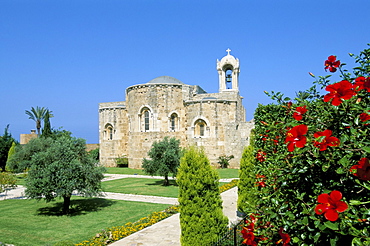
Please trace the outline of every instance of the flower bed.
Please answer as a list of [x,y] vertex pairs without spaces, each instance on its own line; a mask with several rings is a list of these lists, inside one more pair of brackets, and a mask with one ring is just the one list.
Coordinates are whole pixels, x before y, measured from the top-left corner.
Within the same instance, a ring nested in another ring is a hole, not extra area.
[[[111,243],[119,240],[141,230],[158,222],[173,215],[174,214],[179,212],[179,206],[172,206],[167,209],[163,211],[159,212],[154,212],[148,216],[141,219],[133,223],[126,223],[125,225],[108,228],[99,233],[89,240],[86,240],[80,243],[76,244],[76,246],[100,246],[107,245]],[[234,179],[229,183],[223,185],[219,187],[221,193],[234,187],[237,185],[238,180]]]

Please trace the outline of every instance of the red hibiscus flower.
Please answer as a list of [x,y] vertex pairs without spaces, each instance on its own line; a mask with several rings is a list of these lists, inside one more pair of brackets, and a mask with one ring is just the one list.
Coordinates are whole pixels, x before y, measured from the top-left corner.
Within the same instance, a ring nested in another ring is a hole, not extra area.
[[255,158],[261,162],[265,161],[266,159],[266,155],[268,154],[264,152],[260,150],[260,151],[257,152],[257,157]]
[[325,66],[325,70],[326,72],[328,68],[330,72],[335,72],[340,65],[340,61],[338,60],[337,62],[336,57],[337,56],[330,55],[332,56],[329,56],[327,60],[326,60],[324,64]]
[[366,78],[362,76],[359,77],[355,79],[355,83],[353,87],[354,87],[356,91],[359,91],[363,89],[367,90],[367,92],[370,92],[370,77]]
[[287,132],[287,137],[286,135],[285,143],[288,143],[287,147],[289,152],[290,152],[294,151],[295,147],[300,148],[304,147],[306,143],[306,138],[304,135],[307,133],[308,129],[307,125],[299,125],[292,128],[292,129]]
[[[350,168],[350,172],[352,172],[354,176],[355,176],[362,180],[370,180],[370,167],[369,160],[366,158],[361,158],[361,159],[358,163],[358,165],[355,165]],[[355,171],[357,172],[354,172]]]
[[325,95],[324,97],[324,101],[327,102],[331,100],[329,99],[333,99],[331,103],[331,104],[335,106],[339,106],[342,102],[342,100],[348,100],[353,97],[352,96],[356,95],[355,91],[353,90],[353,86],[349,81],[345,80],[343,80],[343,81],[329,85],[327,86],[325,90],[330,92],[331,93]]
[[319,150],[322,151],[326,150],[328,146],[339,146],[340,142],[341,141],[337,138],[330,135],[332,135],[332,131],[330,130],[326,130],[322,132],[318,132],[314,133],[314,137],[317,138],[319,138],[324,137],[321,142],[315,141],[314,142],[314,146],[315,146],[321,149]]
[[253,232],[244,232],[244,234],[242,229],[243,239],[244,237],[244,239],[242,243],[246,245],[256,246],[257,244],[254,240],[255,237]]
[[366,121],[370,120],[370,115],[366,113],[361,113],[359,117],[362,122],[366,122]]
[[280,228],[279,233],[282,239],[278,241],[279,244],[282,240],[283,244],[283,246],[287,246],[288,245],[290,241],[290,237],[287,233],[283,233],[283,228]]
[[241,231],[243,239],[244,239],[242,243],[248,245],[256,246],[258,244],[254,241],[255,237],[253,232],[254,228],[254,224],[252,222],[253,226],[252,228],[248,226],[249,227],[243,227],[242,231]]
[[[256,179],[260,179],[262,180],[258,180],[256,183],[256,186],[263,187],[267,186],[266,185],[264,181],[266,177],[266,176],[258,174],[256,175]],[[252,218],[251,216],[253,222],[254,217]]]
[[306,113],[307,111],[306,106],[302,106],[304,107],[297,107],[295,112],[293,114],[293,118],[298,121],[302,120],[302,115]]
[[348,209],[348,205],[344,201],[340,201],[342,198],[342,193],[339,191],[333,190],[330,194],[324,193],[319,195],[317,199],[317,201],[321,204],[318,204],[315,208],[315,212],[320,215],[324,213],[325,218],[331,221],[336,221],[338,218],[338,212],[343,212]]

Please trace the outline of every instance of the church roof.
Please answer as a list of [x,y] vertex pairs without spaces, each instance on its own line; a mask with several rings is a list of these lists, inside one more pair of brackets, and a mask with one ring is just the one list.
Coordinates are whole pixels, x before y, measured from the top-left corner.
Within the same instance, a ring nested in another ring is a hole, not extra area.
[[151,80],[148,82],[146,83],[149,84],[184,84],[184,83],[177,79],[169,76],[162,76],[155,78]]

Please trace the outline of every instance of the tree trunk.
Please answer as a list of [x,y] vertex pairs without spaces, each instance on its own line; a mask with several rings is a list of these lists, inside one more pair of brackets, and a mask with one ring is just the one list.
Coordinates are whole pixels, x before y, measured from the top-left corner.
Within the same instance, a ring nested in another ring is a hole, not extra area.
[[164,186],[168,186],[169,184],[168,175],[165,175],[164,183],[163,184]]
[[69,208],[70,204],[71,196],[65,196],[63,197],[64,201],[63,205],[63,209],[62,213],[65,215],[68,215],[69,213]]
[[41,122],[39,119],[37,119],[36,124],[37,132],[38,136],[40,136]]

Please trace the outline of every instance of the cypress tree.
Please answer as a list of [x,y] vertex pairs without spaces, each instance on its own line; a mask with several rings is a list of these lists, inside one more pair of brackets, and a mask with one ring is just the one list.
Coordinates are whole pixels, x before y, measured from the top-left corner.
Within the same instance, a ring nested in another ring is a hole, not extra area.
[[45,137],[46,138],[51,136],[52,134],[51,126],[50,121],[50,116],[52,116],[51,111],[50,111],[47,109],[44,116],[44,127],[42,131],[42,137]]
[[177,177],[177,182],[179,186],[180,219],[181,231],[181,246],[199,246],[208,245],[217,240],[218,237],[224,233],[227,228],[228,218],[223,215],[222,206],[222,202],[218,187],[219,179],[218,173],[210,167],[210,163],[203,150],[198,149],[194,147],[190,147],[185,152],[181,159]]
[[241,158],[239,174],[238,191],[238,201],[237,206],[239,211],[246,213],[255,212],[255,206],[254,202],[256,197],[254,191],[255,193],[255,174],[253,170],[255,162],[254,149],[254,141],[253,132],[252,132],[249,146],[245,148]]
[[6,165],[6,171],[12,171],[8,166],[8,164],[15,153],[15,148],[17,144],[14,142],[12,142],[12,144],[8,152],[8,155]]

